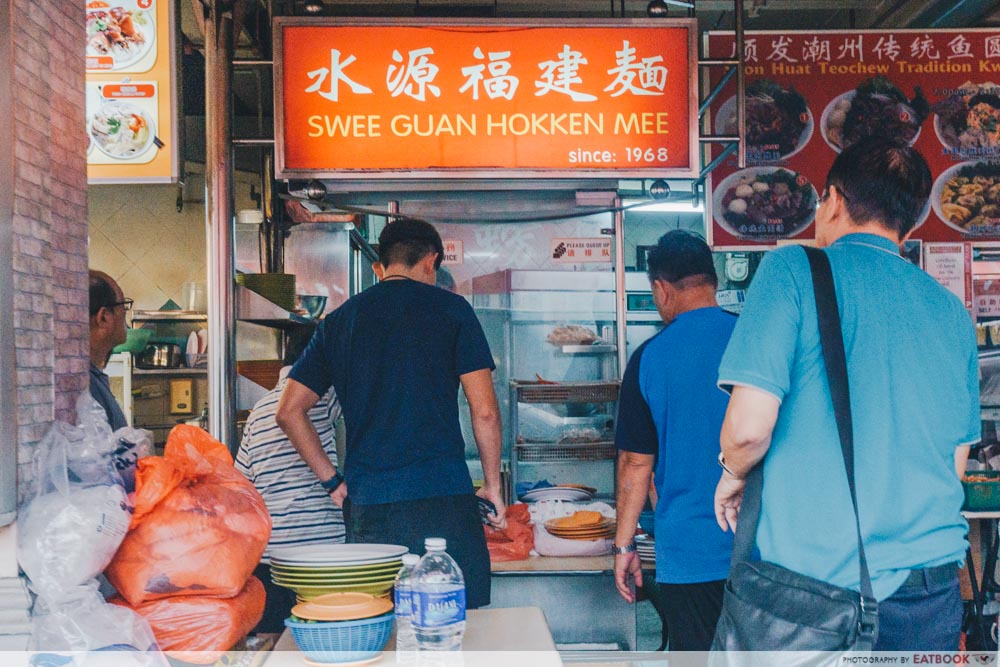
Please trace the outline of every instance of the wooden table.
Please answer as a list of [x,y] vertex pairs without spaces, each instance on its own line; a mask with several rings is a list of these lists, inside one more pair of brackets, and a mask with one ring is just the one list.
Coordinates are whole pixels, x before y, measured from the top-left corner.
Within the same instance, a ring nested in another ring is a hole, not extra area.
[[[467,623],[461,652],[406,652],[395,655],[395,629],[379,660],[369,663],[375,667],[380,667],[410,662],[419,667],[424,664],[446,667],[450,665],[465,667],[477,665],[503,665],[517,662],[545,667],[561,667],[561,661],[541,610],[533,607],[469,610],[467,614]],[[290,631],[285,629],[263,667],[303,667],[305,658],[295,644]]]

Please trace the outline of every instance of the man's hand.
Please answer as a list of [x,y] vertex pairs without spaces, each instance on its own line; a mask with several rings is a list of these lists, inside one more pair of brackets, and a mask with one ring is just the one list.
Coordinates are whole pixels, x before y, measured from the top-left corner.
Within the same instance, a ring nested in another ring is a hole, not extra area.
[[337,507],[342,509],[345,500],[348,494],[347,486],[346,482],[342,482],[332,493],[329,494],[332,500]]
[[479,497],[488,500],[496,507],[496,514],[488,515],[487,519],[492,527],[496,529],[503,529],[507,527],[506,514],[506,508],[499,490],[484,486],[475,493]]
[[717,486],[714,501],[716,518],[719,526],[724,532],[730,527],[735,534],[737,521],[746,481],[735,477],[729,473],[724,471]]
[[615,555],[614,572],[616,586],[621,597],[630,603],[635,602],[635,597],[629,585],[630,579],[634,580],[636,588],[643,586],[643,580],[641,568],[641,562],[637,552],[634,551],[629,553]]

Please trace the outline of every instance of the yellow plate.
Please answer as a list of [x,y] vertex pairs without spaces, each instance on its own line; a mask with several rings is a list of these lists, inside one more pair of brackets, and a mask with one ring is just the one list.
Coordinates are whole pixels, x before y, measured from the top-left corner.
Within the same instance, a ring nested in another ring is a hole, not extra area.
[[291,613],[300,618],[308,620],[325,621],[342,621],[363,619],[381,615],[393,609],[393,603],[383,598],[377,598],[371,594],[358,592],[343,592],[321,595],[307,602],[298,604],[292,608]]

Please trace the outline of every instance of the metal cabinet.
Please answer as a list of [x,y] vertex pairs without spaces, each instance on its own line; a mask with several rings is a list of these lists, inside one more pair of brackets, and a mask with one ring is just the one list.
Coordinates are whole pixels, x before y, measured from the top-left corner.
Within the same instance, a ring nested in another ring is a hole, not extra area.
[[515,493],[519,482],[535,482],[546,479],[553,483],[577,483],[597,489],[596,498],[614,499],[614,463],[616,456],[614,441],[614,424],[620,385],[618,381],[547,383],[516,381],[510,382],[509,422],[514,441],[509,454],[511,481]]

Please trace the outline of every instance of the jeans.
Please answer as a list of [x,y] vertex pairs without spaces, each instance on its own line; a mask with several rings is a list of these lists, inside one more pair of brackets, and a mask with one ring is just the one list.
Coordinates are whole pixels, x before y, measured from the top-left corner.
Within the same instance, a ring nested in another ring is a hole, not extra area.
[[951,564],[943,566],[912,571],[908,580],[888,598],[879,603],[879,631],[874,651],[938,651],[953,652],[958,650],[963,610],[958,578],[958,565]]

